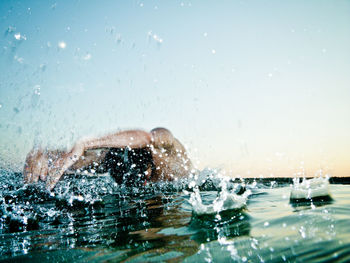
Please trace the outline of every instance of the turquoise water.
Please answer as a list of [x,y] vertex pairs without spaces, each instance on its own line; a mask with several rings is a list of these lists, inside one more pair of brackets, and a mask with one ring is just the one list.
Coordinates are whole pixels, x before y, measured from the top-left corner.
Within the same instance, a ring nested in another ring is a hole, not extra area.
[[[192,192],[187,181],[151,185],[142,190],[124,188],[114,184],[108,176],[67,178],[59,184],[51,195],[40,186],[23,187],[20,174],[2,171],[0,179],[0,260],[4,262],[24,261],[29,262],[88,262],[272,262],[350,262],[350,185],[334,184],[330,185],[331,197],[312,202],[291,203],[289,199],[291,188],[289,184],[278,181],[271,185],[255,183],[245,185],[232,183],[232,191],[240,192],[243,188],[251,192],[245,205],[241,208],[224,210],[219,213],[199,215],[194,214],[189,200]],[[214,179],[200,186],[200,194],[204,204],[211,204],[220,190]]]

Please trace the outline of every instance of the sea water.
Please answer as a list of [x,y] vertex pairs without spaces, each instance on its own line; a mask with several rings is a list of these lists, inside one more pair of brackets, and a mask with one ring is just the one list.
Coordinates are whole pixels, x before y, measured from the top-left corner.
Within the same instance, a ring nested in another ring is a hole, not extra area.
[[[51,193],[46,191],[43,185],[23,185],[21,174],[2,170],[0,177],[0,261],[5,262],[88,262],[164,262],[168,261],[183,262],[350,262],[350,186],[341,184],[328,184],[328,179],[315,179],[311,181],[288,183],[276,179],[274,183],[245,182],[241,180],[232,180],[210,170],[206,170],[188,179],[170,183],[149,184],[144,189],[130,188],[115,184],[108,175],[98,177],[84,175],[66,176]],[[321,198],[309,194],[318,192]]]

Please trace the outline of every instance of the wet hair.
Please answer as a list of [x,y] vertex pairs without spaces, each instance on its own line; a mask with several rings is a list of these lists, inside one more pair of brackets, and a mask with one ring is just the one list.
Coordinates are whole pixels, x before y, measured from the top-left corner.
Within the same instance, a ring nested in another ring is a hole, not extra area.
[[151,131],[153,142],[156,145],[160,145],[165,148],[165,147],[170,145],[173,143],[175,139],[171,132],[167,129],[165,128],[160,127],[156,128],[151,130]]
[[105,166],[107,170],[110,174],[113,179],[119,184],[123,184],[127,186],[143,186],[147,178],[146,171],[150,168],[154,171],[154,165],[151,150],[146,148],[131,149],[127,147],[125,148],[111,148],[106,155],[105,160]]

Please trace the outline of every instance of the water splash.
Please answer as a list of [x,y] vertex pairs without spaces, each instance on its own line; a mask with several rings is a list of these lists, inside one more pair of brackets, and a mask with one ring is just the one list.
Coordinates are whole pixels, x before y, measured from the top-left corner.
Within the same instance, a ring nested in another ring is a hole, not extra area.
[[19,33],[16,33],[14,34],[14,38],[19,41],[22,40],[26,40],[27,39],[25,35],[22,35],[22,34],[18,32]]
[[294,178],[293,181],[290,198],[291,200],[298,199],[309,199],[309,200],[314,198],[321,197],[330,196],[329,187],[329,180],[328,176],[324,177],[317,177],[310,179],[306,179],[304,178],[300,184],[299,179],[300,178]]
[[219,187],[220,190],[216,199],[210,204],[204,204],[201,197],[200,191],[198,186],[195,186],[193,190],[194,190],[190,197],[189,202],[191,204],[193,213],[199,215],[219,213],[228,210],[241,209],[246,205],[247,199],[251,192],[250,190],[245,190],[243,194],[237,195],[238,183],[234,189],[230,189],[229,185],[230,179],[226,177],[219,176],[218,179],[220,180]]
[[[173,195],[177,193],[191,193],[190,203],[195,214],[212,214],[235,209],[239,209],[245,206],[250,190],[246,190],[243,183],[234,183],[230,178],[221,176],[216,170],[206,169],[192,174],[188,177],[168,182],[149,183],[144,187],[140,188],[118,184],[107,174],[98,176],[91,174],[75,174],[65,175],[58,183],[52,192],[47,191],[43,182],[32,185],[24,185],[21,173],[8,172],[1,170],[0,186],[0,223],[3,234],[41,229],[43,222],[46,226],[60,224],[65,220],[70,223],[69,215],[78,211],[88,211],[104,207],[110,198],[116,198],[120,200],[135,203],[157,196]],[[201,194],[210,193],[209,201],[201,198]],[[210,194],[215,192],[217,196],[213,203],[207,204],[216,197]]]

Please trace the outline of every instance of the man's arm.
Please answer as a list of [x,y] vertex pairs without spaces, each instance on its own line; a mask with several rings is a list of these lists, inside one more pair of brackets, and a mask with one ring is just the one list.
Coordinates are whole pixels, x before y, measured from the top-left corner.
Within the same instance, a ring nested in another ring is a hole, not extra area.
[[123,148],[128,146],[131,148],[142,148],[151,145],[151,134],[145,131],[139,130],[125,130],[127,131],[122,131],[102,137],[98,138],[87,139],[83,139],[78,143],[82,144],[85,150],[91,149],[108,148]]
[[122,131],[98,138],[85,139],[79,140],[69,152],[63,154],[56,159],[50,167],[46,168],[49,164],[49,158],[42,150],[39,154],[34,153],[34,154],[29,153],[27,157],[26,164],[24,168],[24,174],[25,182],[30,183],[37,182],[39,178],[44,181],[49,189],[53,189],[65,171],[74,165],[83,155],[85,151],[90,149],[111,148],[121,148],[125,147],[136,148],[142,148],[151,145],[151,137],[150,133],[140,130],[129,130],[125,131]]

